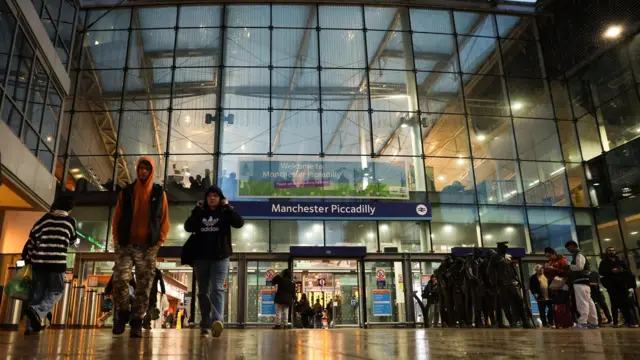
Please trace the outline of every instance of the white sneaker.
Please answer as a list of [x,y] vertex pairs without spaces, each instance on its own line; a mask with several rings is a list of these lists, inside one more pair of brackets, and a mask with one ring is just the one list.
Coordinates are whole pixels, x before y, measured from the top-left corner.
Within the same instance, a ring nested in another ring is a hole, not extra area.
[[216,338],[220,337],[222,332],[224,328],[223,323],[220,321],[215,321],[212,327],[212,334],[214,338]]

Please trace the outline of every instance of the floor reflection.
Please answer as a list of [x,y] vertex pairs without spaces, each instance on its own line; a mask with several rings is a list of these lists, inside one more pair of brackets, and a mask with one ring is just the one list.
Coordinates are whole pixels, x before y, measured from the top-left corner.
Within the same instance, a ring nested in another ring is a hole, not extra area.
[[301,330],[278,331],[264,329],[226,330],[220,339],[202,338],[197,330],[174,330],[158,329],[146,333],[144,339],[131,339],[125,336],[113,337],[108,329],[94,330],[47,330],[39,335],[26,337],[18,332],[0,332],[0,359],[62,358],[105,359],[150,359],[154,358],[173,359],[199,358],[206,359],[295,359],[304,360],[327,359],[380,359],[389,360],[459,358],[480,359],[509,358],[528,359],[553,358],[589,360],[594,359],[636,359],[640,339],[640,331],[633,329],[567,330],[542,330],[408,329],[367,329]]

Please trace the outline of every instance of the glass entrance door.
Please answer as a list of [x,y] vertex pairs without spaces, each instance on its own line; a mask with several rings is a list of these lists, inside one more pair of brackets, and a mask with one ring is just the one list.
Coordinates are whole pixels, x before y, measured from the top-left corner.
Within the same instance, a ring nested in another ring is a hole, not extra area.
[[344,327],[351,326],[356,327],[360,325],[360,317],[359,312],[361,288],[358,273],[358,260],[330,260],[314,259],[312,260],[297,260],[293,261],[294,278],[297,290],[296,298],[299,302],[303,296],[307,298],[312,310],[308,315],[300,314],[300,316],[310,316],[310,318],[305,318],[301,326],[318,327]]

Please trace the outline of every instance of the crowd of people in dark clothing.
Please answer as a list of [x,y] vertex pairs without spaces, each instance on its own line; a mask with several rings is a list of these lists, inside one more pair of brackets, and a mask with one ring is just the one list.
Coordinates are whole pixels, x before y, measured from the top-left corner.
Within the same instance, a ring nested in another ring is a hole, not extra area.
[[[616,255],[615,247],[608,248],[597,270],[591,268],[588,260],[581,253],[577,243],[569,241],[565,246],[572,255],[571,261],[551,248],[546,248],[545,253],[548,263],[536,265],[534,274],[529,278],[528,289],[537,304],[541,327],[570,328],[596,328],[607,325],[620,328],[619,315],[623,315],[624,326],[631,328],[638,328],[635,296],[636,282],[634,276],[626,262]],[[445,260],[444,267],[439,268],[423,289],[422,295],[426,326],[439,326],[440,319],[442,326],[469,327],[473,318],[475,326],[505,327],[502,318],[502,311],[512,327],[525,326],[528,323],[513,317],[514,303],[505,307],[500,288],[494,286],[497,273],[491,271],[491,260],[469,255],[466,259]],[[480,281],[482,287],[480,296],[486,300],[496,296],[496,302],[487,303],[475,300],[474,287]],[[525,316],[533,320],[533,313],[524,300],[522,305],[514,304],[523,310]],[[600,286],[606,289],[611,305],[610,310]],[[452,319],[446,308],[452,308],[456,312]],[[497,312],[491,315],[486,313],[487,308]],[[474,258],[478,260],[479,266],[474,268]],[[485,317],[477,313],[478,306]],[[480,277],[476,278],[478,272]]]

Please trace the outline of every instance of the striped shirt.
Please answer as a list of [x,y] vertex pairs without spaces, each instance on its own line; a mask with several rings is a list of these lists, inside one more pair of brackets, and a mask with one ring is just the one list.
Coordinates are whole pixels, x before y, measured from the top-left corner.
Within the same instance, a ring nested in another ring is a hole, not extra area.
[[53,272],[63,272],[66,270],[67,256],[67,248],[70,246],[77,246],[76,220],[63,211],[53,211],[55,212],[45,214],[42,218],[35,223],[30,233],[26,251],[30,262],[35,266],[42,266],[46,267]]

